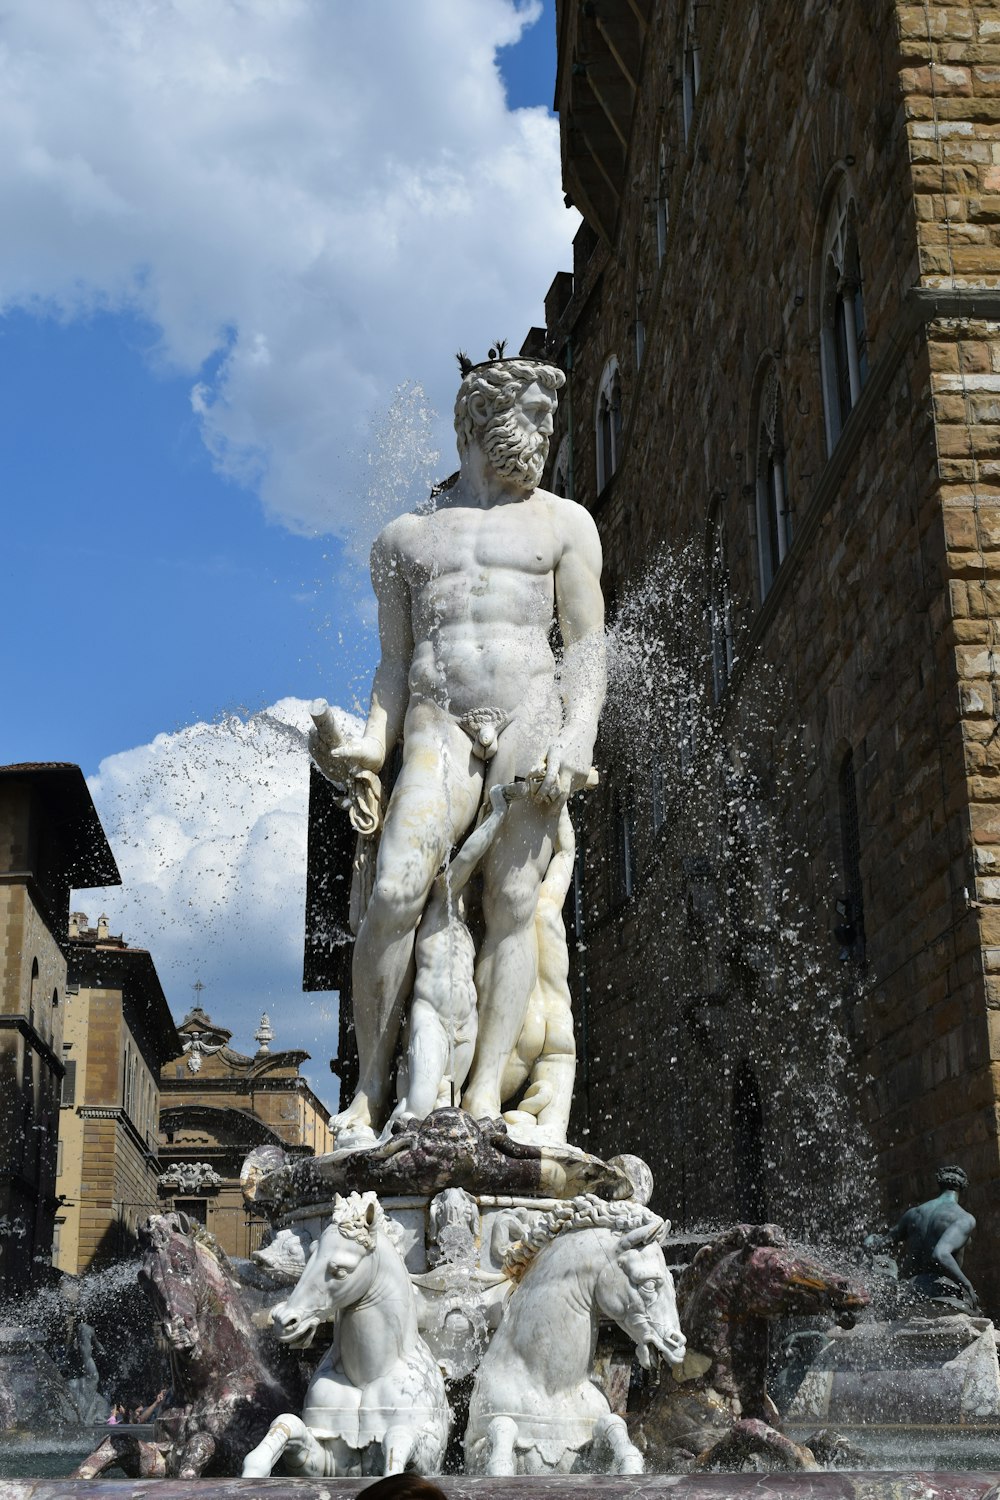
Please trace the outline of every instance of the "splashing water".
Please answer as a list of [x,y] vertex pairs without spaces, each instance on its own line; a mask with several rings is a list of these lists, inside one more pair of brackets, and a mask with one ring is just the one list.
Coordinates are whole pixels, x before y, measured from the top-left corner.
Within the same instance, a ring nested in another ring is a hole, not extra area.
[[[591,983],[614,1005],[616,988],[632,992],[614,1057],[627,1091],[620,1113],[604,1102],[597,1086],[589,1090],[591,1141],[620,1148],[643,1128],[667,1211],[687,1222],[769,1217],[816,1242],[850,1241],[870,1225],[874,1195],[871,1147],[861,1123],[851,1035],[863,988],[856,968],[840,963],[829,931],[838,887],[828,858],[800,840],[812,761],[803,731],[788,735],[784,689],[777,672],[757,660],[745,662],[739,692],[715,699],[706,606],[705,565],[693,549],[659,553],[625,600],[609,632],[609,688],[597,758],[608,770],[619,870],[594,870],[608,888],[622,877],[623,853],[634,885],[628,921],[635,938],[631,972],[623,972],[621,949],[603,969],[599,951],[586,957]],[[665,1076],[666,1121],[649,1122],[648,1079]],[[611,914],[597,897],[593,926]],[[591,847],[604,849],[591,814]]]

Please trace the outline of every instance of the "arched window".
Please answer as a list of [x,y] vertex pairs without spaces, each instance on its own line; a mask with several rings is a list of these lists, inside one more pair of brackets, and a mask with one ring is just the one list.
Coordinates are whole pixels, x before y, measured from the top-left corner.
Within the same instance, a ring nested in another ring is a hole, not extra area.
[[732,1095],[731,1120],[733,1144],[734,1208],[737,1217],[744,1222],[759,1223],[767,1219],[767,1210],[763,1143],[764,1115],[761,1093],[753,1068],[747,1060],[737,1067]]
[[832,452],[848,417],[860,395],[868,374],[867,335],[857,231],[857,214],[847,178],[842,176],[828,211],[822,244],[821,287],[821,344],[823,389],[828,451]]
[[708,621],[714,698],[717,703],[724,693],[735,661],[732,601],[728,566],[724,519],[720,502],[716,501],[710,515],[708,535]]
[[838,796],[840,817],[842,864],[844,883],[844,895],[838,905],[840,922],[835,931],[840,948],[839,955],[842,961],[852,960],[863,965],[865,959],[865,936],[859,813],[853,753],[850,749],[841,763],[838,779]]
[[597,484],[598,494],[605,487],[617,468],[620,452],[622,423],[620,378],[617,360],[613,358],[606,363],[599,386],[595,414],[596,447],[597,455]]
[[661,140],[658,153],[656,190],[655,199],[657,264],[661,263],[665,255],[669,229],[669,209],[667,155],[666,144]]
[[572,498],[572,479],[570,467],[570,452],[569,437],[567,433],[562,439],[557,452],[553,472],[553,492],[558,496]]
[[687,7],[684,30],[682,70],[683,90],[683,121],[685,142],[689,139],[694,114],[695,104],[700,89],[701,79],[700,49],[696,26],[696,0],[690,0]]
[[627,794],[617,792],[614,799],[615,841],[617,876],[614,904],[619,905],[633,898],[635,885],[634,812],[631,797]]
[[761,598],[767,595],[792,540],[792,514],[789,500],[785,451],[783,401],[777,369],[772,361],[761,384],[756,423],[756,510]]
[[37,958],[33,958],[31,972],[28,1002],[28,1014],[29,1024],[34,1026],[36,1014],[37,995],[39,980],[39,966]]

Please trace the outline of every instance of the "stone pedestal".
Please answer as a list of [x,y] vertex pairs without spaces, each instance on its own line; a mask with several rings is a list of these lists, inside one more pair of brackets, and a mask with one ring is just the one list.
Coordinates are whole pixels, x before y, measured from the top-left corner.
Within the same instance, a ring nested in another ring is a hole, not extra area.
[[1000,1374],[994,1325],[987,1319],[955,1314],[858,1325],[850,1330],[833,1329],[804,1379],[786,1414],[789,1423],[846,1424],[967,1424],[1000,1417]]

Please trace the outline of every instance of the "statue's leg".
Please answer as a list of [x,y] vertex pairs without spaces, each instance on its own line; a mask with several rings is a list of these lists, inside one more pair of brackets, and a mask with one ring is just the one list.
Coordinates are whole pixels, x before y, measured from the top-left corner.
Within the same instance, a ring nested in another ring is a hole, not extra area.
[[615,1474],[641,1474],[645,1472],[645,1463],[642,1454],[630,1439],[626,1424],[620,1415],[611,1413],[595,1423],[593,1445],[595,1450],[604,1450],[596,1466]]
[[198,1433],[184,1445],[177,1466],[177,1478],[189,1480],[199,1478],[211,1460],[216,1450],[215,1439],[207,1432],[203,1431]]
[[387,1429],[382,1445],[384,1458],[383,1475],[403,1473],[412,1456],[420,1434],[413,1426],[398,1424]]
[[517,1425],[512,1417],[496,1417],[490,1422],[486,1435],[486,1448],[484,1472],[489,1475],[514,1476],[517,1472],[517,1466],[515,1446],[518,1432]]
[[474,1065],[461,1106],[476,1118],[498,1118],[501,1110],[501,1080],[509,1058],[518,1041],[537,974],[537,951],[534,923],[541,880],[550,857],[558,812],[538,805],[529,798],[512,804],[508,817],[484,863],[483,911],[486,931],[476,970],[476,987],[479,998],[479,1028]]
[[424,1119],[437,1105],[441,1082],[449,1068],[449,1038],[438,1014],[426,1000],[415,998],[410,1011],[410,1034],[405,1095],[393,1113],[394,1117]]
[[138,1444],[139,1454],[139,1478],[164,1478],[167,1474],[167,1466],[163,1450],[157,1443],[139,1440]]
[[537,1138],[550,1142],[565,1143],[567,1136],[576,1068],[576,1054],[571,1011],[560,997],[549,995],[549,999],[545,1040],[542,1051],[532,1068],[531,1079],[521,1107],[537,1115]]
[[127,1477],[138,1477],[138,1469],[132,1474],[125,1466],[129,1459],[135,1440],[131,1438],[116,1438],[110,1433],[101,1443],[72,1473],[71,1479],[93,1479],[115,1464],[121,1464]]
[[[305,1446],[308,1451],[308,1442],[316,1443],[299,1417],[292,1414],[284,1414],[274,1420],[262,1441],[246,1455],[241,1469],[242,1477],[265,1478],[271,1474],[275,1465],[294,1441],[298,1447]],[[322,1467],[316,1472],[323,1473]]]
[[814,1470],[819,1467],[809,1449],[799,1444],[760,1419],[741,1419],[734,1423],[729,1433],[700,1456],[695,1467],[695,1472],[705,1472],[717,1469],[736,1471],[752,1456],[762,1455],[770,1469],[789,1471]]
[[348,1126],[376,1127],[384,1112],[401,1017],[412,987],[414,936],[434,879],[450,847],[471,824],[479,804],[483,778],[470,763],[469,739],[444,711],[423,705],[424,712],[407,716],[403,764],[391,796],[380,841],[374,888],[355,945],[353,965],[353,1002],[360,1071],[359,1087],[350,1107],[331,1122],[335,1131]]

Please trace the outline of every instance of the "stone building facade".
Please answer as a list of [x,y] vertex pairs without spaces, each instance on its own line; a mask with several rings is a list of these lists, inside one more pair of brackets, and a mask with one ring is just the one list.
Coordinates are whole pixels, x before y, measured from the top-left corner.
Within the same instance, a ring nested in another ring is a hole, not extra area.
[[[655,1165],[659,1208],[687,1223],[745,1212],[795,1220],[809,1193],[820,1217],[838,1152],[817,1159],[803,1098],[821,1116],[829,1060],[843,1045],[852,1055],[857,1094],[862,1122],[841,1121],[843,1153],[867,1129],[885,1211],[929,1195],[934,1167],[953,1158],[966,1169],[980,1233],[967,1266],[990,1297],[1000,1293],[989,1249],[1000,1233],[1000,683],[1000,12],[995,3],[789,0],[558,0],[558,90],[566,194],[583,215],[572,271],[557,276],[546,301],[546,325],[525,342],[568,369],[549,481],[590,508],[603,537],[612,621],[626,616],[660,546],[684,547],[694,576],[682,629],[705,640],[701,686],[729,822],[678,851],[671,831],[685,818],[685,778],[703,753],[675,704],[668,734],[634,733],[627,757],[603,754],[604,786],[583,811],[573,948],[582,1058],[576,1138],[602,1152],[637,1149]],[[775,974],[766,954],[793,903],[809,920],[795,929],[816,960]],[[740,850],[749,896],[727,872],[727,851]],[[701,953],[697,965],[677,964],[669,939]]]
[[0,766],[0,1293],[22,1291],[50,1267],[57,1202],[55,1184],[67,986],[66,940],[71,889],[120,884],[120,877],[81,772],[76,765],[53,763]]
[[177,1053],[181,1045],[151,955],[110,934],[105,916],[91,929],[84,914],[71,913],[65,949],[68,967],[63,1046],[64,1075],[61,1094],[54,1263],[62,1271],[78,1276],[129,1255],[136,1249],[138,1228],[158,1206],[158,1184],[162,1169],[158,1157],[159,1075],[162,1064]]
[[245,1257],[260,1244],[267,1225],[248,1216],[242,1197],[240,1174],[245,1158],[254,1147],[273,1145],[290,1156],[323,1154],[331,1150],[330,1114],[298,1071],[310,1054],[300,1050],[270,1051],[273,1032],[265,1014],[255,1034],[258,1050],[251,1057],[229,1047],[233,1032],[215,1024],[204,1010],[196,1005],[177,1027],[181,1046],[161,1072],[159,1207],[182,1211],[206,1225],[229,1256]]

